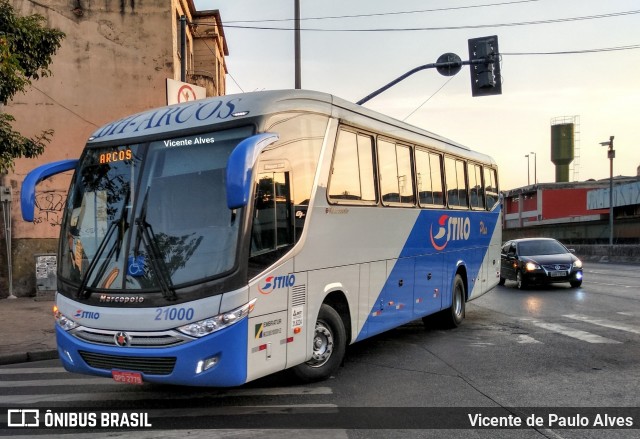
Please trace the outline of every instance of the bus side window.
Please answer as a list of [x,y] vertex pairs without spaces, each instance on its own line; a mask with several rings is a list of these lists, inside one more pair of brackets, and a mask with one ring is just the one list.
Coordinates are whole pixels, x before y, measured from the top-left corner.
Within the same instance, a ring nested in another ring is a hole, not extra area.
[[491,210],[499,200],[497,182],[497,176],[496,171],[497,170],[485,167],[484,170],[484,179],[486,199],[486,209]]
[[380,174],[380,183],[383,205],[402,205],[413,206],[415,201],[413,187],[413,181],[411,157],[411,151],[410,147],[394,143],[384,140],[378,140],[378,158]]
[[421,206],[444,206],[444,198],[442,190],[441,155],[427,152],[416,148],[416,168],[418,189],[419,201]]
[[484,188],[482,181],[482,167],[477,164],[469,163],[468,167],[469,177],[469,183],[471,198],[471,207],[475,209],[485,209]]
[[340,130],[336,146],[328,191],[329,200],[333,203],[350,203],[355,202],[359,204],[375,204],[377,201],[374,176],[372,137],[344,130]]
[[446,184],[448,199],[448,205],[451,207],[459,207],[468,208],[467,190],[465,174],[465,162],[461,160],[445,157]]

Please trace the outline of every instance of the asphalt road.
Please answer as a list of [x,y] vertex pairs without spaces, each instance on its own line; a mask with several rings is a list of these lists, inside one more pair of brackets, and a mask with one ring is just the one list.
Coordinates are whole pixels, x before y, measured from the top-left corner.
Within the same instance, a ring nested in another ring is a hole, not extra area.
[[[277,374],[236,389],[200,389],[151,385],[133,386],[118,384],[109,379],[69,374],[55,360],[0,367],[0,425],[6,409],[35,408],[74,411],[80,407],[91,410],[125,409],[148,412],[156,430],[127,431],[114,429],[91,432],[74,429],[72,437],[120,437],[240,437],[280,438],[284,435],[317,438],[419,438],[635,438],[640,436],[640,266],[586,263],[584,284],[577,290],[565,285],[519,291],[511,281],[467,305],[466,321],[456,330],[443,330],[414,322],[349,347],[344,366],[328,381],[305,386],[295,382],[288,372]],[[612,411],[616,407],[633,408],[624,412],[633,418],[635,429],[564,429],[557,425],[515,429],[463,429],[459,420],[471,413],[504,413],[523,418],[532,411],[562,413],[565,408],[582,408],[587,417]],[[454,419],[454,429],[423,430],[433,417]],[[243,420],[230,428],[211,430],[211,420],[222,415],[226,419]],[[18,429],[0,430],[0,435],[53,434],[51,430]],[[323,429],[301,429],[293,419],[319,423]],[[285,430],[264,428],[283,415]],[[354,428],[372,425],[387,429]]]

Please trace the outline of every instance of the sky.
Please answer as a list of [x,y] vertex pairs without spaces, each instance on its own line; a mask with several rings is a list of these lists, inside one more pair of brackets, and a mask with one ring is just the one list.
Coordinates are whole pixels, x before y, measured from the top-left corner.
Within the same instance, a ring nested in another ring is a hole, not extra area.
[[[498,162],[501,189],[506,190],[531,184],[555,182],[555,168],[551,160],[551,124],[561,118],[576,122],[576,158],[571,180],[609,179],[608,147],[599,145],[614,135],[614,175],[636,176],[640,165],[640,2],[635,0],[396,0],[392,2],[381,0],[301,0],[301,88],[330,93],[354,102],[415,67],[436,61],[442,53],[452,52],[468,60],[468,39],[497,34],[501,53],[502,95],[472,98],[468,65],[453,77],[442,76],[432,69],[420,71],[363,105],[372,109],[438,134],[493,157]],[[229,50],[227,84],[227,93],[294,88],[294,43],[293,34],[294,0],[194,0],[198,10],[219,9]]]

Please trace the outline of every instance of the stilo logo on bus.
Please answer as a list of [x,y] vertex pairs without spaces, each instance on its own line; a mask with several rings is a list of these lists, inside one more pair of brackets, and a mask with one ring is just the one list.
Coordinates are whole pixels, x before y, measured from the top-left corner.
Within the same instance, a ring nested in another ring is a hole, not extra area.
[[440,251],[444,250],[450,241],[468,240],[470,236],[471,226],[469,217],[455,217],[444,214],[440,216],[438,223],[438,229],[436,234],[434,237],[433,228],[433,223],[430,228],[430,237],[432,246],[437,250]]
[[262,285],[258,284],[258,289],[261,294],[269,294],[277,289],[291,287],[295,285],[295,277],[294,273],[289,275],[275,276],[269,276],[264,280]]

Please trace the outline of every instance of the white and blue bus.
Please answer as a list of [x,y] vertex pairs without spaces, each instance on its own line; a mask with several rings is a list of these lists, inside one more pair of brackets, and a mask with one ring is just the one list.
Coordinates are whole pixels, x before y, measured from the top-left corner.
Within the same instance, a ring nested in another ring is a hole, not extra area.
[[24,220],[33,221],[35,192],[38,181],[61,172],[75,170],[66,202],[59,243],[56,304],[56,335],[60,359],[68,371],[105,376],[129,383],[150,382],[200,386],[235,386],[290,367],[303,381],[326,379],[342,362],[347,345],[435,313],[451,327],[462,323],[466,302],[491,290],[499,281],[501,223],[496,161],[444,138],[335,97],[318,92],[286,90],[238,94],[183,103],[128,116],[98,129],[89,139],[79,160],[66,160],[37,167],[24,180],[21,197]]

